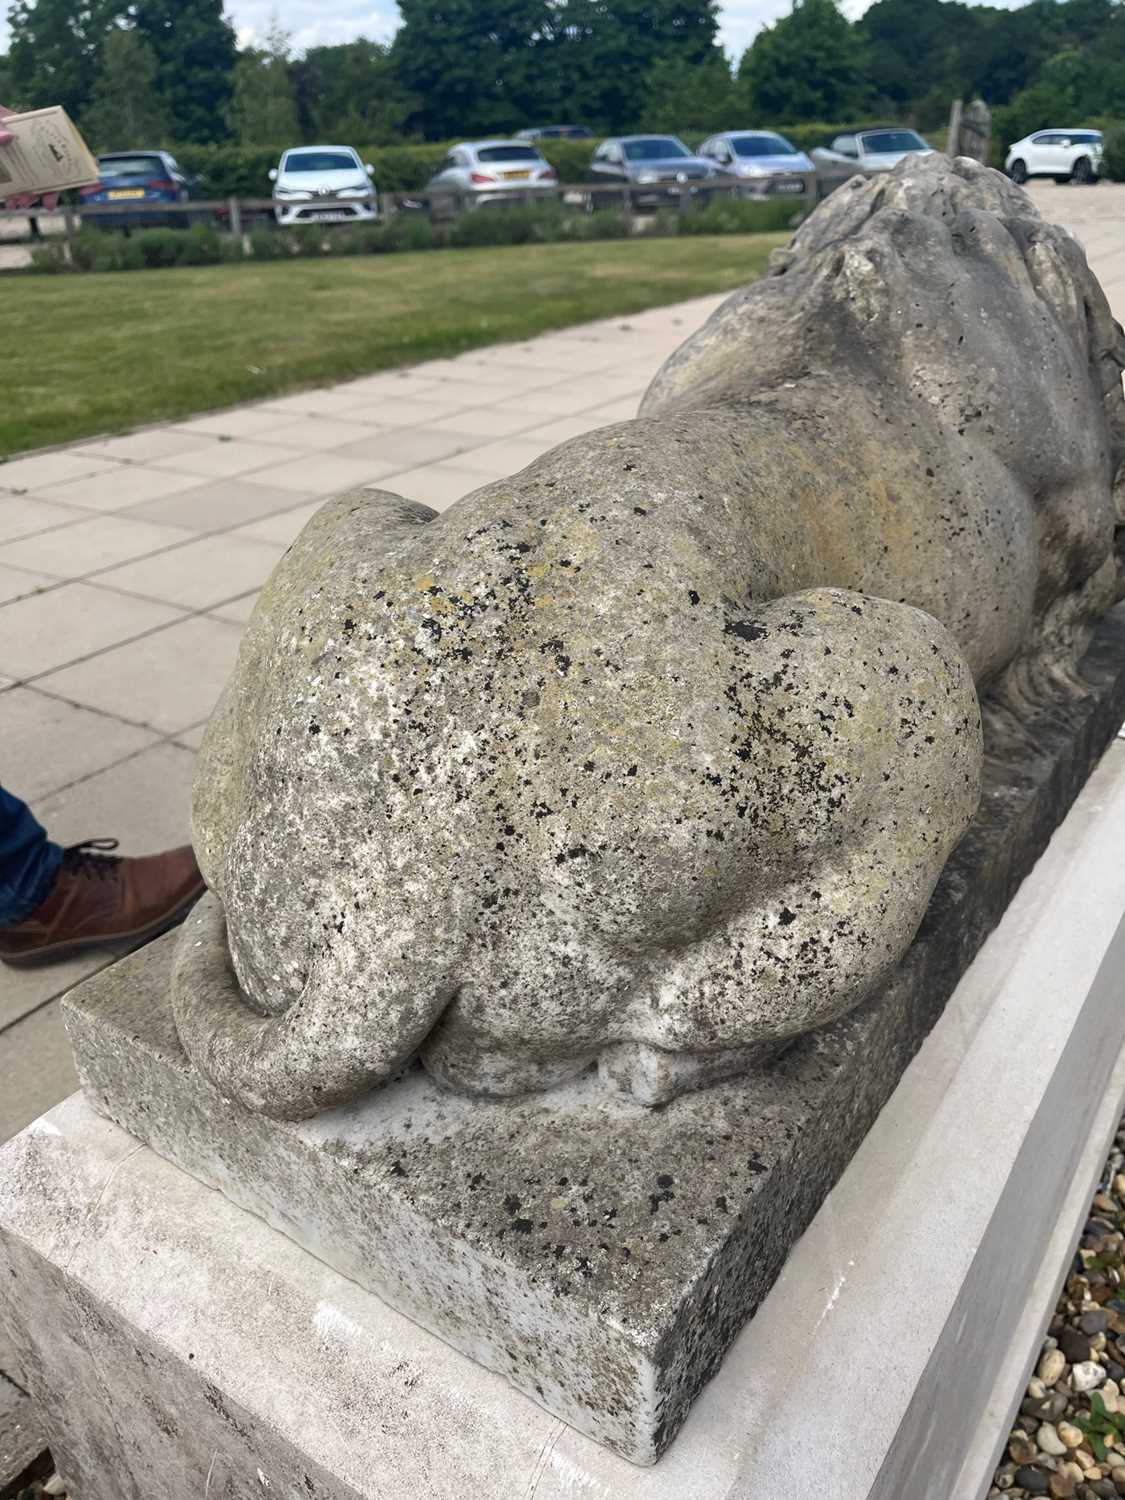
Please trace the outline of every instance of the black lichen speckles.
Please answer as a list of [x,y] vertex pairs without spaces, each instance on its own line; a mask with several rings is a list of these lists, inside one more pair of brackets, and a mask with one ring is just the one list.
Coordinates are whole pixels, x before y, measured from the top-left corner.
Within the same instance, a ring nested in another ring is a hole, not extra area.
[[779,924],[783,926],[788,926],[796,920],[797,914],[787,907],[783,907],[779,915]]
[[572,657],[565,651],[563,641],[557,637],[542,642],[539,649],[542,654],[552,656],[559,672],[565,676],[569,672],[572,662]]
[[763,639],[767,636],[767,629],[762,623],[745,620],[734,620],[728,619],[724,626],[724,634],[733,635],[749,642],[757,641]]

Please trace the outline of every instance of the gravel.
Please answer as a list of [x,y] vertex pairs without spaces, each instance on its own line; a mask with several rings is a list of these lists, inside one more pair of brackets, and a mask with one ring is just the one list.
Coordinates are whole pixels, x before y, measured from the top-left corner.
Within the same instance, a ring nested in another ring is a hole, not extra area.
[[1109,1500],[1125,1494],[1125,1124],[1121,1122],[1072,1265],[988,1495],[988,1500],[1019,1500],[1023,1497],[1046,1496],[1053,1500]]

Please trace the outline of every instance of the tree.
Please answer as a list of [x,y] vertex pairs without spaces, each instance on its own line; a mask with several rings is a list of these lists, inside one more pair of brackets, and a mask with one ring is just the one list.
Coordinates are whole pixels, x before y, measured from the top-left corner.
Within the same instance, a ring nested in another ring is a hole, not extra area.
[[233,29],[223,13],[223,0],[135,0],[135,25],[140,36],[151,46],[156,58],[158,88],[169,112],[171,130],[176,142],[209,142],[222,139],[226,132],[226,120],[231,104],[237,53]]
[[398,140],[406,133],[409,118],[418,112],[421,101],[404,87],[397,76],[388,47],[362,38],[354,42],[310,48],[304,58],[293,65],[302,138],[380,145]]
[[791,13],[759,32],[740,64],[739,77],[748,88],[756,118],[782,123],[806,121],[839,121],[862,115],[872,102],[872,89],[867,77],[864,46],[860,34],[850,25],[833,0],[795,0]]
[[91,98],[101,47],[110,28],[127,9],[127,0],[89,0],[75,5],[74,0],[14,0],[9,13],[11,32],[9,70],[11,97],[4,101],[10,107],[17,102],[22,107],[41,107],[51,104],[62,104],[75,120],[81,117]]
[[167,113],[156,87],[156,61],[151,48],[132,28],[115,27],[109,33],[102,48],[100,65],[91,104],[81,119],[82,130],[95,151],[107,151],[160,145],[167,137]]
[[556,71],[561,81],[561,96],[568,101],[567,113],[602,131],[614,133],[638,126],[641,114],[650,115],[653,102],[647,87],[656,64],[679,65],[681,80],[685,69],[712,63],[721,56],[717,46],[718,7],[714,0],[568,0],[560,9],[556,28],[558,61]]
[[414,121],[431,140],[455,135],[511,131],[555,104],[556,93],[546,61],[550,52],[553,12],[549,0],[400,0],[401,27],[390,49],[399,83],[421,101]]
[[12,74],[10,54],[0,54],[0,100],[7,108],[16,108],[15,86]]
[[693,63],[674,57],[659,57],[650,70],[646,82],[644,107],[636,123],[643,130],[704,133],[737,127],[738,108],[729,65],[720,51],[700,63]]
[[900,117],[918,117],[926,113],[927,98],[937,95],[936,119],[925,124],[946,122],[952,97],[972,95],[975,64],[985,27],[983,7],[971,7],[953,0],[875,0],[855,28],[865,45],[867,74],[881,105]]
[[281,26],[275,12],[266,35],[263,49],[246,49],[240,55],[235,69],[233,102],[229,117],[230,124],[241,143],[283,146],[297,139],[298,131],[296,97],[293,79],[290,72],[290,37]]

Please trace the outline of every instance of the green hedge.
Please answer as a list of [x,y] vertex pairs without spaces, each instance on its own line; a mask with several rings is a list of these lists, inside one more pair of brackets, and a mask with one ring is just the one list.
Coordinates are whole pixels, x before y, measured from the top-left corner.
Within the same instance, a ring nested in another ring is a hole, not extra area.
[[[207,197],[261,198],[270,196],[269,170],[277,165],[284,147],[224,145],[184,146],[175,152],[182,167],[203,179],[203,191]],[[421,192],[437,170],[453,142],[356,147],[363,161],[372,163],[376,187],[382,192]],[[565,185],[585,182],[596,141],[548,140],[537,143]],[[856,124],[807,123],[776,126],[800,150],[808,151],[825,143]],[[686,143],[695,149],[705,137],[699,133],[686,134]],[[926,137],[938,148],[944,143],[944,131],[932,132]]]
[[[226,261],[237,261],[243,259],[241,245],[229,235],[219,233],[211,224],[197,224],[186,230],[173,228],[152,228],[135,231],[128,235],[108,232],[85,226],[75,235],[73,243],[74,268],[106,272],[215,264]],[[32,246],[32,270],[45,273],[70,271],[63,240]]]
[[[181,166],[191,175],[200,176],[203,195],[214,198],[262,198],[271,195],[270,170],[277,165],[284,148],[228,145],[180,147],[175,153]],[[356,147],[362,160],[374,166],[374,182],[380,192],[420,192],[439,168],[452,143]],[[595,142],[563,141],[542,142],[543,151],[565,184],[584,181]]]
[[[606,210],[591,214],[559,204],[518,206],[465,213],[448,223],[435,224],[423,213],[401,212],[379,223],[325,226],[310,225],[284,230],[261,225],[250,232],[248,254],[240,240],[217,232],[211,225],[195,225],[188,231],[159,227],[125,234],[83,227],[74,240],[74,261],[76,269],[109,272],[251,260],[276,260],[539,243],[672,235],[770,232],[795,227],[800,215],[791,203],[723,199],[681,215],[673,212],[657,215],[640,231],[626,215]],[[59,273],[71,270],[61,240],[32,248],[32,272]]]
[[1115,181],[1125,181],[1125,126],[1120,124],[1107,129],[1105,136],[1103,166],[1103,176]]

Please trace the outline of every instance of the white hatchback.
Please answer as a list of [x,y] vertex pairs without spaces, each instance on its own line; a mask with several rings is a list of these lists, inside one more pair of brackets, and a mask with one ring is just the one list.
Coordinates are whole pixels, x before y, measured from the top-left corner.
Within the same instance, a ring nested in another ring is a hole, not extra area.
[[310,146],[291,149],[283,154],[278,168],[271,170],[274,211],[277,224],[287,226],[313,222],[347,222],[370,221],[378,217],[375,202],[363,201],[375,195],[372,166],[364,164],[352,148],[340,146]]
[[1024,183],[1031,177],[1042,176],[1052,177],[1059,183],[1070,181],[1092,183],[1097,181],[1101,170],[1103,147],[1103,134],[1095,129],[1049,129],[1036,132],[1013,144],[1006,157],[1005,170],[1015,183]]

